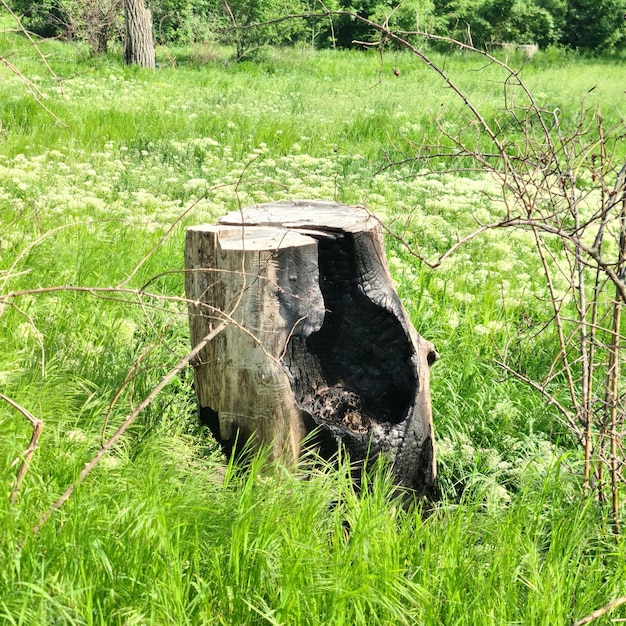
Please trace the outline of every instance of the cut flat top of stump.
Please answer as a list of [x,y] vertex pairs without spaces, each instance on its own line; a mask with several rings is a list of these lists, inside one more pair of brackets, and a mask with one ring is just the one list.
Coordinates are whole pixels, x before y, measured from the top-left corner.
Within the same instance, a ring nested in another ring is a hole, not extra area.
[[299,230],[305,233],[309,230],[330,231],[339,231],[355,233],[375,229],[379,224],[379,220],[365,209],[331,201],[309,200],[286,200],[251,206],[241,210],[232,212],[219,219],[221,224],[244,225],[252,226],[257,225],[271,226]]
[[196,225],[187,230],[205,233],[212,232],[217,234],[219,245],[222,250],[275,250],[293,247],[298,247],[315,244],[315,240],[298,232],[269,226],[215,225]]

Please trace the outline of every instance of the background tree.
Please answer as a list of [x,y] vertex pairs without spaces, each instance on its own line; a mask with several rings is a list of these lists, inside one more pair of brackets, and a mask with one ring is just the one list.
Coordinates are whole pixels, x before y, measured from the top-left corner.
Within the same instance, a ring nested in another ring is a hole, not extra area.
[[510,16],[506,40],[518,43],[535,43],[543,49],[558,41],[560,34],[555,17],[546,9],[537,4],[517,1],[513,6]]
[[94,54],[107,53],[109,42],[114,39],[120,39],[123,31],[123,26],[121,17],[123,4],[123,0],[67,0],[62,14],[65,16],[67,33],[74,34],[72,38],[81,39],[87,42]]
[[624,43],[623,17],[624,9],[620,0],[517,0],[513,2],[502,0],[435,0],[435,10],[438,20],[438,34],[450,36],[482,48],[496,42],[523,43],[536,43],[543,47],[557,43],[573,49],[596,52],[610,52]]
[[553,21],[554,38],[551,43],[559,42],[561,38],[564,28],[566,19],[568,2],[565,0],[534,0],[534,5],[544,10],[549,13]]
[[143,0],[124,0],[125,24],[125,60],[127,64],[136,64],[142,67],[154,69],[156,65],[155,46],[152,17],[151,13],[144,5]]
[[615,48],[624,41],[624,5],[622,0],[568,0],[566,16],[561,42],[570,48],[596,52],[609,51]]
[[435,0],[435,14],[437,18],[437,33],[470,44],[481,46],[489,39],[490,24],[481,13],[480,9],[483,3],[479,0]]

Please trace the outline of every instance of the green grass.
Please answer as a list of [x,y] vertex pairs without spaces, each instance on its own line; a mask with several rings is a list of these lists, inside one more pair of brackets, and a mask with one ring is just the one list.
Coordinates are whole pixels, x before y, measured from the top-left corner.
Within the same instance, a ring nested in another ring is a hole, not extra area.
[[[212,481],[219,463],[199,453],[198,444],[176,433],[176,446],[166,445],[163,431],[156,430],[131,460],[120,451],[114,463],[100,470],[66,507],[36,538],[15,523],[13,511],[3,510],[6,544],[14,555],[2,574],[3,596],[0,613],[7,623],[186,624],[208,623],[349,624],[445,624],[564,623],[623,591],[624,547],[603,535],[601,521],[591,504],[583,504],[563,487],[572,480],[562,476],[556,463],[542,479],[529,470],[525,487],[507,507],[488,503],[487,490],[478,485],[460,504],[443,504],[426,519],[417,508],[406,511],[394,504],[385,471],[378,471],[366,495],[356,496],[350,486],[347,469],[321,471],[305,482],[284,472],[260,473],[259,462],[243,477],[230,469],[223,486]],[[35,496],[32,489],[23,494],[22,508]]]
[[[271,50],[257,63],[232,64],[221,55],[199,66],[191,50],[171,50],[179,64],[148,72],[122,66],[119,53],[96,59],[62,42],[42,42],[41,49],[61,80],[54,80],[20,36],[2,33],[0,50],[47,94],[46,105],[69,129],[53,121],[5,66],[0,71],[0,294],[61,285],[107,287],[119,284],[158,246],[127,284],[133,289],[148,284],[150,299],[65,291],[16,297],[0,309],[0,391],[45,421],[44,433],[16,504],[8,501],[19,458],[31,435],[23,416],[0,402],[0,622],[10,624],[547,624],[569,623],[626,592],[625,543],[609,534],[604,510],[580,497],[580,456],[559,417],[526,387],[508,378],[492,362],[499,348],[512,347],[529,320],[538,325],[550,317],[531,240],[524,233],[491,231],[463,248],[437,271],[427,270],[394,238],[388,240],[388,259],[400,295],[418,331],[435,342],[443,358],[432,370],[432,390],[443,501],[431,510],[400,506],[383,466],[361,496],[354,494],[347,467],[315,469],[308,481],[256,459],[248,472],[226,467],[210,436],[197,427],[190,372],[184,372],[165,389],[71,498],[35,536],[31,530],[98,449],[104,424],[109,435],[188,348],[185,305],[167,298],[183,296],[183,238],[186,225],[211,221],[237,206],[281,198],[312,197],[367,204],[392,230],[433,258],[479,221],[491,221],[501,210],[494,182],[476,173],[431,172],[423,161],[386,169],[387,161],[411,152],[411,142],[437,137],[436,120],[453,127],[464,107],[430,70],[408,55],[306,50]],[[543,106],[561,111],[566,124],[575,125],[582,98],[591,110],[599,106],[608,125],[618,125],[624,108],[622,67],[603,61],[557,56],[552,51],[527,63],[522,74]],[[434,56],[489,117],[502,107],[502,73],[469,56]],[[520,348],[519,360],[531,374],[545,371],[554,355],[553,336],[547,335]],[[115,396],[138,358],[142,364],[117,401]],[[617,143],[616,164],[625,156],[623,145]],[[190,212],[165,236],[186,208]]]

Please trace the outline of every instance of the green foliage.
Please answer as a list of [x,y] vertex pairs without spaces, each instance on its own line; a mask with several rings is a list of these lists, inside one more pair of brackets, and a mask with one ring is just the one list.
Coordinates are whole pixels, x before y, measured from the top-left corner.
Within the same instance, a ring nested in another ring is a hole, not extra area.
[[451,35],[460,40],[470,42],[481,48],[496,42],[506,42],[522,44],[538,43],[542,48],[554,43],[560,43],[572,48],[597,52],[602,51],[609,52],[623,41],[623,8],[619,0],[604,0],[600,3],[590,0],[517,0],[511,3],[504,0],[435,0],[435,6],[442,34]]
[[541,48],[545,48],[557,42],[559,38],[559,32],[554,15],[544,8],[535,4],[518,1],[514,5],[510,20],[509,32],[507,34],[507,40],[517,42],[537,43]]
[[625,38],[624,23],[624,6],[621,0],[568,0],[567,12],[561,42],[574,49],[596,52],[609,51],[624,42]]
[[215,38],[215,31],[226,24],[225,20],[220,18],[224,11],[224,3],[218,0],[154,0],[150,3],[156,39],[160,44],[184,44],[209,41]]
[[[557,43],[574,49],[598,53],[609,52],[621,47],[625,41],[623,20],[624,8],[619,0],[433,0],[409,0],[399,3],[394,0],[332,0],[324,4],[324,9],[355,14],[322,18],[289,18],[289,15],[318,14],[322,7],[314,0],[232,0],[226,3],[221,0],[152,0],[150,4],[157,41],[162,44],[182,44],[217,41],[235,46],[237,59],[249,58],[266,45],[288,45],[299,42],[310,42],[319,47],[354,47],[356,42],[375,43],[381,38],[378,32],[357,19],[355,15],[402,32],[424,31],[453,37],[481,48],[496,43],[538,44],[542,49]],[[122,1],[118,0],[99,2],[95,0],[9,0],[10,7],[25,18],[27,26],[41,34],[86,40],[95,53],[106,51],[108,43],[121,39]]]
[[44,0],[40,1],[30,0],[11,0],[7,3],[16,14],[24,16],[26,25],[35,32],[44,36],[57,36],[66,32],[63,27],[66,17],[62,4],[59,0]]
[[[432,31],[434,7],[432,0],[410,0],[398,4],[392,0],[339,0],[329,8],[333,10],[352,13],[377,24],[387,24],[391,30],[414,31]],[[374,42],[380,40],[380,34],[374,29],[350,15],[341,15],[332,17],[332,25],[323,23],[317,41],[318,45],[325,46],[331,45],[344,48],[354,47],[355,42]]]
[[291,44],[301,39],[306,30],[306,22],[302,19],[284,19],[291,15],[299,15],[306,12],[307,6],[305,0],[230,0],[222,19],[228,19],[230,28],[224,31],[222,37],[223,41],[234,44],[236,48],[236,59],[240,60],[254,56],[262,47],[270,44],[281,45]]
[[[547,12],[531,2],[508,2],[504,0],[453,0],[436,3],[442,27],[441,32],[480,48],[496,43],[506,42],[533,43],[537,34],[545,39],[549,39],[550,34],[542,32]],[[532,35],[533,39],[526,39]]]

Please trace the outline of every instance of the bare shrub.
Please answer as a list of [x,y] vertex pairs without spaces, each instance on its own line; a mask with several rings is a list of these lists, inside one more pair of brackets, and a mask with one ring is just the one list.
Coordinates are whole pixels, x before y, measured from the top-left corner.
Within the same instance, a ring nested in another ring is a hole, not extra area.
[[426,259],[418,248],[410,251],[434,269],[462,245],[491,229],[522,229],[531,234],[543,276],[546,296],[552,315],[543,327],[534,327],[519,336],[518,342],[536,340],[538,335],[549,333],[554,348],[551,364],[541,376],[521,370],[510,345],[502,348],[498,364],[507,372],[529,385],[560,413],[564,424],[580,445],[583,454],[582,487],[585,494],[595,493],[600,502],[609,504],[615,533],[620,533],[620,490],[624,483],[624,437],[626,429],[626,397],[624,393],[624,339],[621,315],[626,296],[626,170],[615,157],[617,143],[626,135],[624,124],[608,129],[599,110],[588,109],[583,102],[573,122],[564,122],[562,111],[541,106],[517,70],[484,51],[455,40],[424,33],[410,33],[482,57],[488,65],[497,65],[502,71],[503,107],[486,115],[455,82],[450,74],[402,35],[391,31],[385,26],[367,22],[379,31],[381,47],[389,42],[409,50],[430,67],[461,100],[466,111],[455,120],[437,118],[438,139],[418,143],[406,141],[396,149],[414,160],[441,168],[441,163],[453,164],[450,169],[478,171],[495,179],[501,190],[501,217],[491,224],[477,224],[476,230],[464,234],[455,245],[435,259]]
[[120,41],[123,33],[123,0],[64,0],[62,13],[60,13],[61,26],[68,37],[74,39],[80,39],[86,41],[94,54],[106,53],[110,42],[114,40]]

